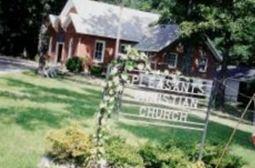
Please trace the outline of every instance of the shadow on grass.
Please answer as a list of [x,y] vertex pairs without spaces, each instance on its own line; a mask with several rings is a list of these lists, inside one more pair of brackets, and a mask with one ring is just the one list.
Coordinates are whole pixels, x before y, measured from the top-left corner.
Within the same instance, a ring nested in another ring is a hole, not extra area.
[[[139,125],[132,125],[124,123],[119,123],[118,126],[123,129],[130,132],[131,133],[138,137],[148,139],[149,141],[153,141],[157,143],[161,143],[169,140],[173,140],[182,141],[186,143],[192,144],[201,142],[202,134],[202,132],[187,130],[178,129],[162,127],[151,126]],[[212,122],[210,122],[208,130],[207,139],[207,143],[214,144],[225,144],[228,140],[232,132],[233,128],[218,123]],[[251,142],[251,134],[247,132],[242,131],[238,130],[235,137],[233,143],[244,147],[248,149],[254,149]]]
[[29,101],[47,105],[49,103],[64,104],[65,108],[69,113],[64,115],[62,111],[57,111],[58,115],[54,112],[47,109],[36,109],[31,108],[17,109],[16,108],[0,109],[0,113],[6,117],[7,117],[10,112],[9,118],[15,120],[17,124],[21,125],[23,128],[28,129],[36,128],[33,123],[41,123],[38,125],[46,125],[52,127],[57,127],[62,120],[63,116],[67,118],[79,119],[84,118],[91,118],[95,113],[97,109],[100,99],[100,91],[85,88],[83,93],[81,93],[67,89],[61,88],[52,88],[45,86],[41,86],[20,80],[16,79],[9,78],[5,78],[9,86],[19,89],[22,94],[17,94],[10,91],[0,91],[0,97],[8,98],[19,101],[20,100],[27,100]]
[[[235,117],[239,118],[244,110],[245,110],[244,107],[239,107],[241,106],[234,105],[227,103],[224,105],[224,109],[223,113],[225,113]],[[251,124],[253,121],[253,112],[252,110],[248,110],[248,111],[244,117],[243,120],[249,121]],[[250,107],[254,107],[254,103],[253,105],[252,103]]]
[[[96,78],[95,78],[88,76],[85,77],[81,76],[82,77],[84,78],[82,79],[78,79],[70,77],[65,77],[61,78],[67,80],[65,81],[70,81],[78,84],[93,85],[99,87],[100,87],[100,84],[99,83],[93,84],[94,83],[89,80],[93,79],[91,80],[96,79]],[[99,80],[101,80],[101,82],[104,82],[105,79],[99,78],[97,78]],[[91,78],[88,80],[86,80],[86,78]]]
[[[62,88],[50,88],[46,86],[41,86],[20,80],[8,78],[5,78],[9,86],[18,88],[25,94],[16,94],[8,91],[0,92],[0,97],[9,98],[15,100],[29,100],[29,101],[43,104],[52,103],[57,103],[64,104],[66,110],[70,113],[64,113],[60,111],[53,111],[41,108],[26,108],[22,109],[14,108],[0,108],[0,121],[9,122],[14,122],[20,125],[25,129],[33,130],[42,126],[59,127],[61,123],[67,118],[81,119],[82,118],[91,118],[95,113],[98,107],[101,95],[100,91],[85,88],[81,89],[85,92],[78,92]],[[134,134],[138,137],[145,138],[160,143],[168,139],[181,140],[190,143],[195,142],[200,143],[201,133],[192,131],[168,128],[164,128],[149,126],[139,126],[120,123],[119,127],[128,131]],[[207,141],[211,143],[217,142],[218,143],[225,143],[231,134],[232,128],[218,123],[210,122],[208,132]],[[250,133],[238,131],[233,142],[249,149],[253,148],[250,141]]]
[[23,128],[29,130],[34,130],[45,126],[45,125],[56,128],[60,127],[63,122],[63,121],[66,116],[56,111],[51,111],[47,109],[41,108],[0,108],[0,121],[5,124],[8,124],[15,123],[19,125]]
[[[214,122],[211,122],[209,123],[207,140],[212,143],[227,143],[233,130],[233,128],[225,125]],[[251,133],[240,130],[237,130],[232,143],[235,144],[237,144],[244,147],[248,149],[253,149],[254,151],[254,148],[251,141]]]
[[88,93],[87,94],[80,93],[66,89],[62,88],[51,88],[49,87],[36,85],[29,82],[25,82],[21,80],[8,78],[5,78],[5,79],[8,83],[8,85],[15,87],[24,88],[24,91],[28,91],[28,93],[37,94],[35,93],[44,92],[53,94],[66,96],[72,98],[87,98],[88,94],[89,94],[90,98],[99,98],[100,93],[101,92],[93,89],[91,89],[85,88],[84,91]]

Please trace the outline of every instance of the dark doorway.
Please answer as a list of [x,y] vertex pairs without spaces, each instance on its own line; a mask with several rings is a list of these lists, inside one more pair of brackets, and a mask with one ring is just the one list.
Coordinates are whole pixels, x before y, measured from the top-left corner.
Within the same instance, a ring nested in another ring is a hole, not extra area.
[[62,43],[58,43],[57,52],[57,62],[61,62],[62,56],[63,44]]
[[239,93],[241,93],[248,96],[246,97],[243,96],[239,94],[238,99],[238,101],[243,103],[244,106],[247,105],[250,99],[248,97],[252,97],[255,92],[255,79],[254,81],[240,82]]
[[[243,93],[241,94],[239,94],[238,98],[238,102],[242,103],[239,106],[243,108],[245,108],[249,102],[250,100],[249,96],[250,97],[252,97],[255,92],[255,80],[251,81],[243,82],[240,82],[240,86],[239,93]],[[246,114],[245,119],[247,119],[252,122],[254,121],[255,117],[252,112]],[[255,105],[253,101],[249,108],[249,110],[255,110]],[[247,96],[243,96],[243,94],[245,95]]]

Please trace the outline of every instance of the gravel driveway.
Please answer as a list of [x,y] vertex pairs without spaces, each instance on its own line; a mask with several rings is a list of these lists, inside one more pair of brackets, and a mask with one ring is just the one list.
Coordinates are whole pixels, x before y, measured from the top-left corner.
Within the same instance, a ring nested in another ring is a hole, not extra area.
[[10,57],[4,56],[0,56],[0,73],[18,72],[21,72],[27,70],[36,69],[38,65],[36,62],[31,61],[19,58]]

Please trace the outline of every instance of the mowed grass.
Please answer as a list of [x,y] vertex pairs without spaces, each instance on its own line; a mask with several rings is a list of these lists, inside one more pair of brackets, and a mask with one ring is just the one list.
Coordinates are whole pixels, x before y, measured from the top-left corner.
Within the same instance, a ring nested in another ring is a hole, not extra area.
[[[90,84],[87,79],[81,77],[77,77],[73,80],[60,78],[56,79],[48,79],[36,76],[32,73],[26,73],[24,74],[14,74],[0,75],[0,164],[0,168],[35,168],[44,153],[45,145],[45,137],[49,131],[69,126],[74,123],[79,124],[84,127],[84,130],[90,133],[95,131],[96,115],[101,96],[101,88],[97,86]],[[201,132],[161,127],[157,127],[145,125],[140,125],[134,122],[118,122],[114,121],[110,123],[113,135],[120,135],[126,138],[128,143],[139,146],[146,142],[159,143],[172,139],[183,141],[187,143],[199,143]],[[231,147],[232,151],[236,154],[243,157],[248,163],[247,168],[254,168],[255,162],[255,151],[250,141],[251,134],[247,132],[238,131]],[[231,133],[232,128],[218,123],[211,122],[209,125],[207,143],[225,143]]]

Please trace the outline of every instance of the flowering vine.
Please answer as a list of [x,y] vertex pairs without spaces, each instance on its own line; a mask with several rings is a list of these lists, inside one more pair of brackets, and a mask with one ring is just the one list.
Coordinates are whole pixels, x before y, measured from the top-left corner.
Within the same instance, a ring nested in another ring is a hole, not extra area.
[[107,121],[111,116],[112,113],[118,111],[119,101],[125,85],[129,80],[129,72],[130,72],[136,69],[139,70],[149,70],[150,68],[148,62],[148,57],[143,53],[138,52],[137,50],[130,47],[127,48],[127,54],[121,56],[110,64],[109,69],[107,73],[107,78],[104,87],[103,92],[103,96],[101,101],[97,118],[97,128],[95,136],[95,140],[96,144],[94,153],[97,167],[105,167],[99,165],[105,165],[106,163],[104,155],[104,150],[103,146],[105,133],[106,133]]

